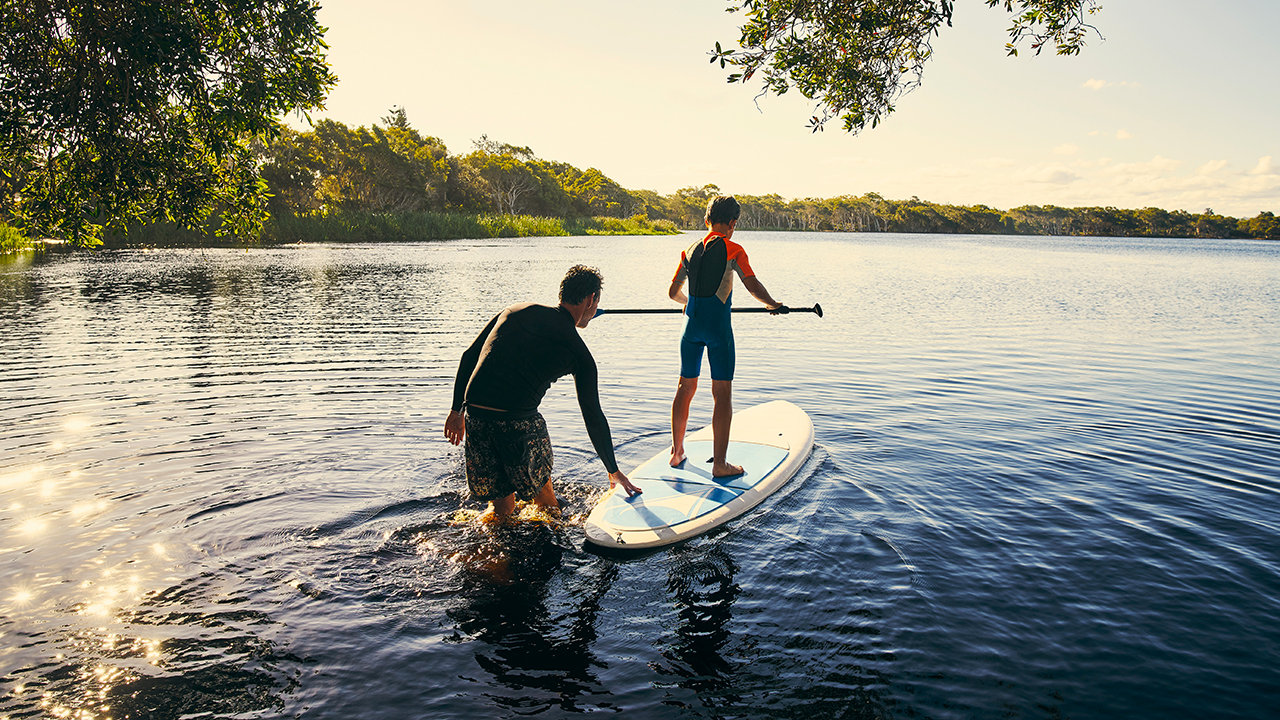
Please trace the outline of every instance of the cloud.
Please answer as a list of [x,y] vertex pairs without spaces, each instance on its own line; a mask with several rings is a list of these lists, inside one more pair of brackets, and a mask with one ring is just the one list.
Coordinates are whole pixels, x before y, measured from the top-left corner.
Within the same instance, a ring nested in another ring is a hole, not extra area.
[[1133,137],[1132,133],[1124,129],[1119,129],[1115,135],[1116,139],[1121,140],[1127,140]]
[[1207,162],[1201,166],[1196,171],[1196,175],[1206,176],[1214,174],[1226,168],[1228,164],[1226,160],[1216,160]]
[[1055,148],[1053,152],[1059,155],[1074,155],[1078,153],[1079,147],[1073,144],[1064,144]]
[[1093,78],[1084,82],[1082,86],[1087,89],[1095,91],[1110,87],[1133,88],[1141,87],[1140,83],[1128,81],[1109,81]]
[[1108,172],[1115,178],[1129,180],[1137,180],[1143,182],[1156,181],[1174,176],[1182,163],[1176,160],[1157,155],[1149,161],[1114,164],[1108,168]]
[[1133,209],[1151,207],[1198,213],[1211,206],[1218,213],[1234,217],[1252,217],[1264,210],[1280,213],[1280,156],[1259,159],[1257,163],[1228,159],[1191,162],[1171,156],[1154,155],[1138,162],[1091,156],[1083,150],[1072,156],[1055,156],[1045,152],[1036,162],[1024,156],[1013,158],[993,156],[966,163],[957,162],[951,173],[938,166],[920,174],[903,190],[880,190],[888,197],[909,197],[912,193],[936,202],[981,203],[1003,209],[1027,205],[1056,205],[1066,207],[1113,207]]
[[1028,174],[1027,179],[1029,182],[1055,185],[1068,185],[1075,182],[1080,179],[1079,175],[1067,168],[1060,166],[1050,166],[1037,169]]
[[1267,176],[1280,174],[1274,165],[1272,156],[1264,156],[1259,159],[1257,165],[1247,173],[1253,176]]

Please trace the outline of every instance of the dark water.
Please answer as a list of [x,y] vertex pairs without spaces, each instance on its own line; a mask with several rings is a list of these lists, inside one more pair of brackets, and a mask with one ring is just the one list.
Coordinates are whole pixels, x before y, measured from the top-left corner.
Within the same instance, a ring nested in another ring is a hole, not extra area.
[[[491,314],[513,300],[550,301],[567,266],[586,261],[605,271],[605,306],[661,306],[678,251],[690,238],[586,238],[230,251],[119,252],[0,265],[0,718],[306,717],[311,718],[559,717],[604,710],[638,718],[1262,718],[1280,705],[1280,244],[1258,242],[741,234],[755,269],[781,301],[823,304],[828,317],[737,315],[739,407],[785,397],[810,411],[818,436],[814,455],[793,482],[749,516],[708,537],[638,558],[609,558],[583,551],[580,520],[606,483],[578,417],[571,382],[556,384],[543,407],[552,435],[567,526],[530,522],[497,532],[472,521],[459,454],[440,434],[458,354]],[[603,316],[583,332],[603,371],[603,399],[625,467],[664,448],[679,321],[676,316]],[[698,397],[692,423],[709,422],[710,398]]]

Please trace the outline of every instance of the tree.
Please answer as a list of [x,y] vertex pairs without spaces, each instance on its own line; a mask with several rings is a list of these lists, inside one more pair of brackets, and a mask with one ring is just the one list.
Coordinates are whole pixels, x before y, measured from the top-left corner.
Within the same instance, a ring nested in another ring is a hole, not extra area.
[[[406,117],[403,124],[394,124],[390,127],[350,128],[339,122],[325,119],[317,123],[311,135],[316,148],[314,196],[322,208],[332,209],[386,212],[437,210],[445,206],[448,177],[451,170],[444,144],[436,138],[423,136],[408,125]],[[271,180],[279,176],[273,163],[290,159],[286,146],[264,168],[264,172]],[[299,204],[301,210],[311,209]]]
[[[484,192],[490,199],[493,209],[500,213],[517,214],[529,208],[527,199],[535,194],[540,185],[539,178],[529,165],[512,154],[490,152],[482,149],[478,149],[463,159],[483,181]],[[478,143],[476,147],[485,147]],[[508,148],[513,146],[501,146]]]
[[1280,240],[1280,219],[1271,212],[1263,211],[1257,216],[1250,219],[1238,221],[1240,232],[1249,238]]
[[[816,113],[808,122],[813,131],[822,130],[831,118],[841,117],[845,131],[855,134],[867,126],[874,127],[891,111],[898,99],[921,83],[924,65],[932,55],[931,41],[944,24],[950,26],[955,0],[737,0],[728,10],[745,15],[737,48],[725,48],[717,41],[711,60],[738,70],[728,76],[729,83],[747,83],[758,75],[764,83],[760,94],[782,94],[793,88],[816,103]],[[1006,50],[1014,56],[1024,41],[1038,54],[1045,46],[1055,46],[1057,54],[1079,54],[1090,27],[1085,18],[1100,9],[1098,0],[983,0],[990,7],[1000,6],[1014,15]]]
[[323,153],[314,132],[298,132],[283,126],[279,135],[270,142],[260,144],[260,172],[267,184],[270,195],[268,207],[271,214],[302,213],[312,212],[320,208],[320,201],[317,195],[317,184],[325,166]]
[[311,0],[94,0],[4,0],[0,12],[0,219],[12,219],[30,234],[60,236],[82,245],[95,245],[103,229],[161,220],[201,229],[214,211],[221,213],[223,230],[242,236],[254,236],[261,227],[266,189],[254,163],[253,140],[278,133],[277,119],[285,113],[319,108],[334,79],[324,59],[323,31]]
[[584,171],[566,163],[546,163],[573,204],[570,211],[575,215],[588,216],[628,217],[645,208],[643,202],[596,168],[590,168]]

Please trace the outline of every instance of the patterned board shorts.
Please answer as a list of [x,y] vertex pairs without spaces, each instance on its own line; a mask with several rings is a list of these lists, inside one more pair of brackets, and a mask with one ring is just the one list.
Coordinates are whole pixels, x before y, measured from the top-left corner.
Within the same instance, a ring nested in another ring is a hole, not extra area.
[[540,414],[516,419],[496,419],[489,416],[475,416],[469,413],[465,417],[465,452],[467,481],[472,498],[483,501],[492,501],[514,493],[521,500],[530,501],[550,479],[553,461],[551,444],[545,421]]

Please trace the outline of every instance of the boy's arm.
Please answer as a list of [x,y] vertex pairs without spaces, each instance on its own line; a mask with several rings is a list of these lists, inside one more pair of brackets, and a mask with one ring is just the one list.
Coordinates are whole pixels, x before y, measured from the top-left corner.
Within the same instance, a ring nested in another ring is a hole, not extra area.
[[687,298],[682,289],[684,284],[684,278],[679,278],[673,281],[669,289],[669,297],[673,300],[683,305],[687,303]]
[[743,285],[754,297],[764,304],[771,310],[779,308],[783,305],[771,297],[767,290],[754,274],[747,277],[742,278]]
[[677,268],[669,289],[669,297],[673,300],[683,305],[687,304],[687,298],[682,290],[684,284],[687,276],[687,269],[685,265],[685,257],[682,252],[681,261]]

